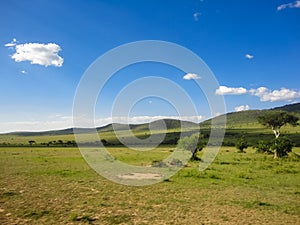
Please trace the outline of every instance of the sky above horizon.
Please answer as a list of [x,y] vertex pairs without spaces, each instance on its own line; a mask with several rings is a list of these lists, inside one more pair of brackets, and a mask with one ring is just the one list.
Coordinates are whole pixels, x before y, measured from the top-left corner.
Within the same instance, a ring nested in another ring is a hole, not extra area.
[[[0,73],[1,77],[0,88],[1,109],[0,114],[0,133],[16,131],[38,131],[73,127],[72,118],[73,99],[79,82],[86,70],[97,58],[113,48],[131,42],[145,40],[161,40],[175,43],[189,49],[201,57],[214,74],[220,85],[215,91],[215,95],[224,96],[227,112],[271,108],[300,101],[300,1],[284,0],[248,1],[192,0],[185,1],[131,0],[95,0],[83,1],[34,0],[26,1],[11,0],[0,2]],[[195,121],[205,120],[213,116],[209,110],[209,103],[195,82],[202,79],[201,74],[185,73],[169,66],[156,63],[143,63],[138,65],[130,66],[116,73],[109,81],[99,96],[96,108],[96,125],[101,126],[111,122],[110,110],[115,98],[122,89],[135,80],[148,76],[158,76],[173,81],[185,90],[193,101],[197,110],[197,115],[186,113],[180,119]],[[153,96],[141,100],[131,109],[129,122],[134,123],[147,122],[165,117],[178,118],[176,110],[168,101]],[[127,119],[120,116],[117,122],[123,122]]]

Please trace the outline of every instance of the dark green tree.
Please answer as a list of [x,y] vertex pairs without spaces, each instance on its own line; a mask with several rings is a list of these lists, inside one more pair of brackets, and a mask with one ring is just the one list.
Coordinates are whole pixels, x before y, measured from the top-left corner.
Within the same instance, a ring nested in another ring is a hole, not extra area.
[[30,145],[31,147],[33,143],[34,145],[35,141],[34,140],[29,140],[28,142]]
[[63,141],[61,140],[56,141],[61,145],[63,145]]
[[190,151],[192,154],[191,160],[200,160],[200,159],[197,155],[203,148],[205,145],[206,144],[202,141],[200,139],[199,135],[195,134],[194,135],[181,138],[178,142],[178,148],[180,148],[184,150]]
[[249,145],[246,139],[245,140],[245,136],[243,136],[237,141],[236,146],[236,148],[239,149],[240,152],[243,153],[244,153],[244,149],[246,149],[250,146]]
[[298,125],[297,121],[298,123],[299,118],[293,114],[285,111],[269,111],[263,115],[258,117],[258,121],[263,125],[269,128],[271,128],[274,133],[276,140],[280,135],[280,128],[285,125],[288,124],[290,124],[294,126]]
[[260,153],[272,153],[271,150],[272,143],[271,142],[261,141],[263,140],[259,141],[256,147],[256,151]]
[[276,151],[277,157],[283,157],[288,155],[288,153],[292,151],[293,145],[292,141],[289,139],[285,137],[279,137],[276,142],[271,148],[272,149],[273,149],[275,153]]

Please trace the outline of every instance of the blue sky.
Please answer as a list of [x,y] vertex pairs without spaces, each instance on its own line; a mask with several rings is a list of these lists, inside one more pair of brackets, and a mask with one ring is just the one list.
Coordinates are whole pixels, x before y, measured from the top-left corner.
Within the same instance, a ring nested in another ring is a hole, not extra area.
[[[215,94],[225,97],[227,111],[268,108],[300,101],[300,28],[300,1],[284,0],[247,1],[199,0],[163,1],[153,0],[133,1],[101,0],[80,1],[37,0],[27,1],[11,0],[0,2],[0,77],[0,99],[1,103],[0,120],[0,132],[23,130],[44,130],[72,127],[72,108],[74,95],[78,84],[85,71],[94,60],[111,49],[129,42],[144,40],[161,40],[176,43],[189,49],[201,57],[212,70],[220,85]],[[146,76],[161,76],[177,83],[185,89],[194,102],[198,111],[198,115],[182,115],[192,120],[197,116],[202,120],[211,117],[206,99],[201,91],[194,83],[193,79],[187,80],[182,78],[185,74],[175,68],[157,64],[147,63],[133,67],[125,68],[112,78],[99,98],[96,109],[97,123],[101,125],[110,122],[110,107],[118,92],[131,81]],[[176,110],[166,101],[156,98],[147,98],[135,105],[131,112],[132,122],[143,122],[163,116],[176,116]]]

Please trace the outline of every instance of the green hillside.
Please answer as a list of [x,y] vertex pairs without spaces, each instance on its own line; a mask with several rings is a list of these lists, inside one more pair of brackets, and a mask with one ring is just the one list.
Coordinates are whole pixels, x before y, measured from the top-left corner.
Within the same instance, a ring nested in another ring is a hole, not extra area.
[[[222,125],[222,120],[223,122],[225,116],[226,120],[227,128],[246,127],[256,127],[259,125],[257,120],[258,116],[262,115],[265,111],[263,110],[249,110],[247,111],[235,112],[224,114],[226,115],[221,115],[214,118],[214,124],[218,126],[218,125]],[[200,123],[200,127],[206,128],[210,127],[212,119],[210,119]]]
[[[189,127],[191,129],[199,128],[199,125],[195,123],[186,121],[182,121],[173,119],[162,119],[164,120],[159,120],[148,123],[140,124],[130,124],[129,127],[133,132],[145,131],[149,131],[149,127],[151,127],[151,130],[161,130],[162,126],[164,123],[167,129],[168,130],[175,130],[180,129],[181,126],[185,127]],[[98,132],[112,132],[115,130],[119,130],[117,131],[124,130],[128,130],[128,125],[115,123],[116,124],[110,124],[103,127],[96,128]]]
[[[257,122],[257,117],[268,111],[268,110],[247,110],[249,111],[233,112],[213,118],[218,129],[218,122],[226,116],[227,121],[225,138],[223,144],[227,146],[233,146],[238,139],[244,135],[252,146],[256,145],[257,140],[269,140],[273,139],[273,134],[270,129],[265,128]],[[61,146],[68,147],[74,146],[75,136],[74,138],[73,128],[70,128],[61,130],[41,132],[17,132],[0,135],[0,145],[3,146],[29,145],[29,141],[34,140],[36,146]],[[175,145],[180,136],[181,132],[181,125],[186,128],[184,131],[184,135],[189,135],[199,128],[199,124],[183,121],[171,119],[165,119],[143,124],[130,124],[129,127],[133,134],[140,139],[145,139],[150,136],[150,132],[149,128],[151,128],[151,133],[154,138],[153,140],[162,133],[166,133],[166,136],[162,144]],[[104,140],[111,145],[121,145],[114,131],[118,131],[119,135],[121,133],[121,137],[130,141],[135,140],[128,136],[128,125],[120,124],[110,124],[105,126],[96,128],[99,135],[99,140],[94,141],[92,133],[95,129],[81,128],[76,128],[76,132],[82,135],[84,143],[95,146],[100,140]],[[293,140],[296,146],[300,146],[300,140],[299,136],[300,132],[300,127],[286,126],[282,128],[282,134],[287,136]],[[296,113],[300,118],[300,103],[274,108],[269,110],[283,110]],[[211,119],[200,123],[200,130],[206,140],[208,140],[211,127]],[[161,125],[164,122],[168,131],[162,129]]]
[[[218,124],[218,120],[223,121],[223,120],[226,115],[227,126],[227,128],[231,129],[232,128],[241,128],[260,127],[262,126],[258,123],[257,118],[267,112],[268,110],[246,110],[248,111],[234,112],[228,113],[225,115],[222,115],[214,118],[215,122],[215,124]],[[297,104],[292,104],[274,108],[270,109],[269,110],[280,110],[294,113],[300,116],[300,103],[295,103]],[[200,123],[201,127],[205,128],[210,127],[211,123],[211,119],[210,119]]]
[[294,103],[296,104],[291,104],[280,107],[277,107],[270,110],[281,110],[289,112],[293,112],[299,114],[300,114],[300,103]]

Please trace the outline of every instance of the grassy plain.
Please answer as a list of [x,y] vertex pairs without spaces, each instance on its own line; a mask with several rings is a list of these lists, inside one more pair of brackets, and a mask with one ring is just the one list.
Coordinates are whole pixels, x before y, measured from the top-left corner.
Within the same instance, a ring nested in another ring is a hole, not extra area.
[[[247,153],[237,153],[235,148],[223,147],[215,160],[206,171],[199,172],[197,162],[191,162],[184,168],[168,180],[158,184],[142,187],[133,187],[116,184],[104,179],[91,169],[81,156],[80,151],[76,148],[18,148],[3,148],[0,151],[0,224],[300,224],[300,148],[295,148],[289,158],[274,160],[272,155],[258,154],[251,148],[246,150]],[[118,159],[134,165],[150,165],[155,161],[165,158],[174,147],[158,147],[154,152],[136,152],[125,148],[117,147],[108,148],[110,152]]]
[[[248,126],[240,127],[232,127],[226,129],[226,133],[224,139],[224,145],[234,145],[237,140],[243,135],[245,136],[247,141],[253,146],[257,145],[258,140],[274,140],[274,135],[271,130],[258,125],[259,126],[252,126]],[[27,135],[4,134],[0,134],[0,146],[29,146],[28,141],[33,140],[36,142],[34,145],[40,145],[41,143],[56,142],[56,146],[58,140],[62,140],[65,143],[69,141],[75,141],[75,138],[73,134],[55,135],[44,135],[37,133],[36,135],[32,135],[26,136]],[[290,126],[286,126],[281,129],[281,134],[288,137],[294,142],[297,147],[300,147],[300,126],[294,127]],[[108,131],[99,133],[99,139],[96,140],[104,139],[112,144],[118,145],[121,143],[113,132]],[[177,139],[180,135],[180,129],[175,129],[166,131],[168,139]],[[95,142],[95,139],[93,135],[89,133],[84,134],[79,134],[82,136],[80,138],[83,143]],[[137,131],[133,133],[137,138],[144,139],[149,137],[149,133],[145,131]],[[209,136],[211,130],[207,128],[203,128],[199,130],[203,135]],[[128,138],[128,132],[121,133],[120,138]],[[154,135],[156,134],[165,133],[165,131],[155,131]],[[188,133],[194,132],[192,131],[185,131]]]

